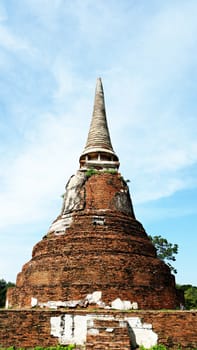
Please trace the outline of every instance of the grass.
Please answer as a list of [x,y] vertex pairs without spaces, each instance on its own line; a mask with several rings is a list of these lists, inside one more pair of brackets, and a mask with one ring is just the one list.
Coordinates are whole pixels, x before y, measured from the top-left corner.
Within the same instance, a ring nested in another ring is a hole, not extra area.
[[[61,345],[46,347],[37,346],[33,348],[30,349],[33,350],[72,350],[76,348],[75,345],[71,344],[66,346],[65,345]],[[26,350],[23,348],[17,348],[14,346],[13,346],[6,348],[1,348],[0,346],[0,350],[17,350],[15,349],[22,350]]]
[[[142,344],[139,348],[139,350],[169,350],[171,349],[162,344],[158,344],[156,345],[155,345],[147,349],[148,348],[145,348]],[[177,346],[176,350],[181,350],[182,348],[181,346]],[[187,350],[191,350],[191,349],[189,347],[188,349],[184,349]],[[192,350],[193,350],[197,350],[197,348],[193,349]]]
[[101,170],[97,170],[93,168],[88,169],[85,173],[86,177],[88,178],[92,176],[92,175],[106,173],[113,174],[117,174],[117,170],[115,169],[109,169]]

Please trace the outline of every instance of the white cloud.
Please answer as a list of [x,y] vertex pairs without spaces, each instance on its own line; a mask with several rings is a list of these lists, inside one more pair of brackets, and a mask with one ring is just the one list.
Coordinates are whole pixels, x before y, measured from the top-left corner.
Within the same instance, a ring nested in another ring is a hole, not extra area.
[[26,41],[26,40],[19,37],[10,31],[6,26],[0,25],[0,46],[1,46],[11,51],[17,51],[19,50],[31,52],[32,50],[32,49]]
[[125,23],[121,21],[122,17],[122,13],[116,10],[120,9],[121,11],[121,6],[111,2],[100,1],[93,4],[91,0],[84,0],[82,3],[80,0],[76,0],[71,3],[68,10],[72,13],[73,17],[77,19],[77,23],[79,27],[78,29],[84,39],[88,41],[92,45],[96,44],[104,39],[105,40],[110,37],[111,38],[113,30],[118,26],[123,27],[121,26]]
[[7,18],[7,14],[4,6],[3,3],[0,3],[0,22],[4,22]]
[[79,88],[80,80],[80,79],[75,77],[71,63],[66,61],[65,59],[63,62],[62,58],[57,58],[54,63],[52,67],[52,73],[54,76],[57,86],[57,87],[54,92],[54,98],[56,103],[63,103],[64,100],[70,95],[74,93],[76,95]]
[[[20,223],[27,223],[39,220],[47,216],[50,209],[49,201],[59,201],[61,203],[60,195],[64,192],[64,187],[72,173],[75,173],[79,166],[78,159],[82,151],[85,144],[87,134],[87,130],[83,130],[84,119],[87,119],[85,123],[89,123],[91,115],[87,115],[88,105],[86,96],[78,99],[74,105],[69,106],[69,111],[62,114],[56,113],[49,113],[40,115],[35,121],[30,123],[30,129],[26,124],[26,128],[21,130],[25,141],[17,151],[13,153],[14,159],[11,155],[9,159],[2,157],[2,165],[0,173],[3,186],[3,191],[0,198],[1,216],[0,227]],[[33,112],[36,115],[39,111],[35,109]],[[56,219],[51,216],[51,220]]]
[[23,4],[23,6],[28,8],[30,12],[34,16],[38,17],[41,21],[45,22],[46,20],[51,21],[53,26],[54,19],[61,13],[61,12],[64,7],[64,0],[53,0],[51,3],[51,0],[42,0],[42,4],[39,0],[22,0]]
[[77,138],[78,131],[72,125],[65,125],[70,116],[61,116],[55,117],[47,115],[38,127],[29,136],[30,142],[26,149],[20,151],[16,158],[4,168],[4,174],[5,190],[0,199],[1,215],[1,226],[22,222],[30,222],[37,220],[46,215],[46,208],[43,207],[43,203],[48,199],[52,200],[59,197],[64,190],[64,186],[68,179],[71,169],[78,166],[75,154],[76,150],[74,134]]

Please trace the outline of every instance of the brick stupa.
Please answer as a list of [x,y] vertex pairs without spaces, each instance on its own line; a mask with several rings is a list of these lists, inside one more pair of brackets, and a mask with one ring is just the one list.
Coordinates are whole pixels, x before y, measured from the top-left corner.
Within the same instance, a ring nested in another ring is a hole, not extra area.
[[100,77],[97,81],[93,114],[87,141],[85,148],[80,158],[80,168],[75,175],[71,177],[66,186],[61,213],[52,224],[47,234],[33,248],[32,259],[24,265],[17,277],[16,287],[8,291],[7,306],[30,307],[35,299],[37,305],[51,301],[68,302],[72,303],[77,300],[84,300],[86,296],[98,291],[102,292],[102,304],[109,305],[116,298],[137,303],[140,309],[150,309],[173,308],[177,307],[178,300],[174,277],[171,273],[169,267],[156,256],[156,251],[140,222],[136,220],[127,184],[118,171],[119,165],[119,160],[112,146],[106,116],[103,89]]

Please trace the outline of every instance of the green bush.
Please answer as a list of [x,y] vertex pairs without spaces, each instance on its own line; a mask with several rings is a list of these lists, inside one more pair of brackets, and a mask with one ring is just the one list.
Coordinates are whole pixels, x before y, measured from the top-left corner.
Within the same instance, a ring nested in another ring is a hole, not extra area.
[[[75,345],[71,344],[66,346],[64,345],[60,345],[60,344],[56,346],[45,347],[37,346],[31,350],[71,350],[75,349]],[[14,346],[12,346],[5,349],[6,348],[0,348],[0,350],[16,350],[16,347]],[[18,349],[21,350],[25,350],[22,348]]]
[[189,284],[187,285],[176,285],[177,289],[182,290],[184,292],[185,304],[186,309],[197,309],[197,286],[193,286]]
[[111,169],[97,170],[93,168],[88,169],[85,173],[86,177],[88,177],[88,178],[92,176],[92,175],[106,173],[113,174],[117,174],[117,170],[115,169]]
[[155,345],[148,349],[146,349],[143,345],[139,347],[141,348],[138,349],[143,350],[168,350],[164,345],[160,344],[156,345]]
[[[139,350],[170,350],[170,348],[168,348],[164,345],[162,344],[158,344],[153,346],[152,347],[147,349],[148,348],[145,348],[142,344],[139,348]],[[177,350],[181,350],[181,346],[179,346],[175,349]],[[188,350],[192,350],[190,349],[185,349]],[[193,350],[197,350],[197,348],[195,349]]]
[[4,307],[5,306],[6,296],[7,289],[14,286],[14,283],[10,282],[6,282],[4,279],[0,279],[0,308]]
[[117,174],[117,170],[115,169],[106,169],[102,171],[103,173],[116,174]]
[[87,178],[88,176],[88,178],[95,174],[98,174],[98,171],[92,168],[91,168],[87,170],[85,174]]

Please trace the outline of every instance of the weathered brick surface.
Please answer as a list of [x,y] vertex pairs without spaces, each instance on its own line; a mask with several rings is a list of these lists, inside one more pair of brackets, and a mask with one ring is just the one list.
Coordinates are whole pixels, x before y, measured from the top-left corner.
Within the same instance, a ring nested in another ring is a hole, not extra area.
[[[119,322],[120,321],[110,320],[94,320],[94,324],[93,327],[98,331],[98,335],[93,335],[90,333],[87,335],[86,350],[106,349],[115,350],[113,349],[130,350],[131,348],[131,344],[128,331],[127,323],[125,321],[121,326]],[[91,327],[92,329],[92,324]]]
[[27,311],[23,310],[13,311],[12,310],[6,311],[0,310],[0,347],[7,347],[11,346],[20,347],[33,347],[38,345],[43,346],[58,345],[58,339],[50,336],[50,318],[53,314],[53,312]]
[[165,344],[167,347],[176,349],[176,350],[180,347],[185,348],[197,349],[197,311],[173,311],[175,312],[169,311],[170,312],[164,312],[140,312],[143,322],[147,322],[153,324],[153,330],[158,334],[159,338],[159,343]]
[[[58,344],[58,339],[50,335],[50,318],[56,316],[67,313],[78,314],[86,314],[86,311],[79,310],[73,311],[45,311],[36,309],[38,310],[0,310],[0,347],[6,347],[13,346],[20,347],[49,346]],[[131,317],[140,317],[143,322],[151,323],[153,327],[153,331],[158,334],[158,342],[176,350],[180,347],[183,349],[197,349],[197,312],[187,311],[142,311],[126,313],[107,311],[96,311],[99,313],[115,316],[117,320],[120,319],[124,319],[126,316]],[[124,328],[123,334],[121,330],[115,337],[117,336],[116,340],[107,338],[105,337],[100,340],[103,340],[111,342],[111,349],[123,350],[124,347],[117,347],[118,342],[121,342],[121,336],[124,344],[126,350],[129,342]],[[89,349],[97,349],[109,349],[106,347],[99,347],[98,343],[96,344],[95,340],[89,336],[88,339],[88,343]],[[96,321],[101,328],[107,327],[107,323],[102,325],[99,321]]]
[[119,174],[102,173],[98,175],[94,175],[85,181],[80,190],[84,197],[79,199],[84,201],[85,205],[79,210],[72,211],[72,223],[62,235],[56,235],[51,233],[43,239],[34,247],[31,261],[24,265],[22,271],[17,278],[17,286],[8,293],[9,304],[21,307],[30,306],[31,297],[37,298],[39,302],[46,302],[50,300],[59,300],[63,301],[83,298],[88,294],[98,290],[102,291],[102,299],[107,303],[119,297],[123,300],[129,300],[133,302],[138,302],[140,309],[175,308],[179,303],[176,292],[174,278],[171,274],[169,269],[163,262],[156,258],[155,249],[149,239],[143,227],[135,218],[127,185]]

